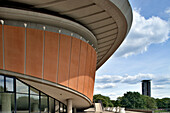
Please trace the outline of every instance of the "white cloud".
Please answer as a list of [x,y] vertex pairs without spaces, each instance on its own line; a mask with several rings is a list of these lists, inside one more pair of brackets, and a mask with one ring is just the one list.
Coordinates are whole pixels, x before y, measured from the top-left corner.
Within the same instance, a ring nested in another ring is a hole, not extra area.
[[163,85],[154,85],[153,84],[152,89],[164,89],[166,87]]
[[[168,36],[170,32],[170,22],[164,20],[158,17],[154,17],[154,16],[148,19],[145,19],[142,15],[141,16],[139,11],[134,10],[133,13],[133,21],[131,29],[127,37],[122,44],[115,54],[114,56],[118,56],[117,57],[121,56],[126,57],[137,54],[141,53],[146,52],[148,48],[151,44],[155,44],[162,43],[169,39],[170,37]],[[166,11],[169,12],[169,10]]]
[[165,13],[170,14],[170,7],[166,9],[165,12]]
[[[143,80],[147,79],[151,79],[155,76],[152,74],[144,74],[140,73],[136,75],[127,75],[123,76],[117,75],[106,75],[100,76],[98,77],[97,75],[96,79],[96,83],[101,83],[105,84],[112,83],[120,83],[118,82],[122,83],[133,84],[139,83]],[[99,87],[104,87],[102,86],[101,86]]]
[[122,82],[125,83],[131,84],[135,84],[139,83],[143,80],[148,80],[153,78],[155,76],[152,74],[144,74],[140,73],[138,74],[133,76],[127,75],[127,76],[123,78]]
[[105,84],[99,84],[95,86],[95,88],[100,89],[107,89],[115,87],[115,84],[113,83],[107,83]]
[[[95,85],[94,94],[101,94],[107,96],[108,96],[112,99],[116,99],[117,97],[122,96],[125,92],[130,91],[134,91],[141,92],[141,81],[147,79],[151,79],[152,96],[156,98],[168,97],[169,93],[168,94],[164,94],[166,93],[165,90],[169,90],[170,86],[170,76],[168,75],[156,75],[148,73],[138,73],[140,74],[132,75],[126,75],[122,76],[118,75],[110,75],[96,76],[96,81]],[[161,91],[161,96],[156,95],[156,94]]]
[[164,84],[169,85],[170,85],[170,76],[161,76],[163,77],[158,77],[154,79],[154,85],[166,85]]
[[120,82],[123,77],[118,75],[104,75],[102,76],[97,76],[96,78],[96,82],[99,83],[108,83],[113,82],[111,83],[115,82],[114,83]]

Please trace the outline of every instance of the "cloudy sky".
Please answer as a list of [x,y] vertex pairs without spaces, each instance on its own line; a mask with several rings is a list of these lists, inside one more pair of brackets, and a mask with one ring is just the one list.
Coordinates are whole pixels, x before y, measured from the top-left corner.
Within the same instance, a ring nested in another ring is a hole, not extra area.
[[136,91],[142,93],[141,84],[141,80],[146,79],[152,79],[152,87],[151,96],[155,98],[159,98],[168,97],[170,98],[170,0],[129,0],[133,10],[133,23],[130,31],[126,38],[122,44],[119,48],[109,59],[104,65],[97,70],[96,75],[94,94],[100,94],[108,96],[112,99],[116,99],[117,97],[121,96],[128,91]]

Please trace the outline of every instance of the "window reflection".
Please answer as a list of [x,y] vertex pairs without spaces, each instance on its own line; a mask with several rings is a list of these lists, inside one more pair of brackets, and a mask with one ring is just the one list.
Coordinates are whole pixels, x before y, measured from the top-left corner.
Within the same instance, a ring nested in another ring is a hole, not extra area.
[[67,111],[66,110],[67,108],[64,104],[64,111],[62,112],[66,113]]
[[48,98],[45,94],[41,93],[41,113],[48,113]]
[[55,113],[59,113],[59,102],[57,101],[55,101]]
[[63,105],[64,104],[60,103],[60,112],[63,113],[64,109],[63,111]]
[[0,74],[0,92],[4,92],[4,76],[1,76]]
[[39,91],[31,87],[30,90],[30,94],[37,95],[39,95]]
[[[8,77],[6,76],[0,75],[0,113],[41,113],[62,113],[67,111],[66,106],[62,103],[53,98],[52,98],[38,90],[28,85],[27,85],[20,81],[12,77]],[[14,87],[15,86],[17,87]]]
[[24,93],[28,94],[28,86],[17,80],[16,81],[16,92],[20,93]]
[[50,97],[49,98],[49,113],[55,113],[55,112],[54,105],[55,107],[54,103],[54,99]]
[[30,102],[31,112],[29,113],[39,113],[39,96],[35,95],[30,95]]
[[29,96],[26,94],[16,94],[16,101],[17,109],[17,113],[29,113]]
[[14,79],[9,77],[6,77],[6,91],[14,92],[12,91],[14,91],[13,82],[14,84]]

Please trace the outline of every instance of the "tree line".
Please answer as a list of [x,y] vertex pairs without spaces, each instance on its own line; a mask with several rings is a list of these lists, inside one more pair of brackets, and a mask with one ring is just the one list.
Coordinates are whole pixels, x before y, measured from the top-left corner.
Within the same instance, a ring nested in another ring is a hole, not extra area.
[[108,96],[104,96],[100,94],[94,95],[93,98],[94,102],[102,102],[103,106],[106,107],[116,107],[118,106],[127,108],[132,109],[165,109],[170,108],[170,98],[155,99],[155,98],[143,95],[139,94],[141,93],[135,92],[129,92],[125,93],[122,97],[118,97],[117,100],[111,100]]

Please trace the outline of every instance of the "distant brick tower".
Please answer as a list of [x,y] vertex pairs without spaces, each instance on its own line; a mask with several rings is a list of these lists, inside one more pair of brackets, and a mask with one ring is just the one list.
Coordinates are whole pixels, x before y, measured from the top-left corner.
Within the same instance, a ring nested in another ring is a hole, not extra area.
[[145,95],[151,97],[151,84],[150,80],[142,80],[142,95]]

